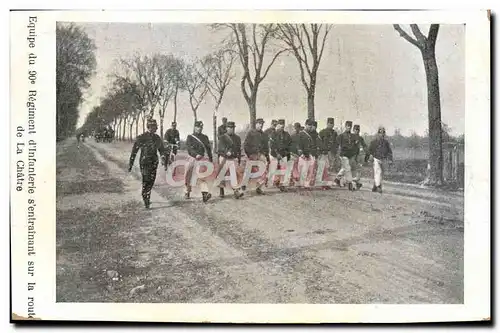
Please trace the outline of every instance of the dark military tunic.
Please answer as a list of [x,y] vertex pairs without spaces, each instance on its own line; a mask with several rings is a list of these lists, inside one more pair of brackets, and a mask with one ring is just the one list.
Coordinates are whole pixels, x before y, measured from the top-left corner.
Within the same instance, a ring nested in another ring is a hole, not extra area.
[[152,188],[155,182],[158,164],[158,152],[159,152],[166,166],[168,157],[165,148],[161,139],[156,133],[146,132],[137,137],[132,149],[129,164],[129,170],[131,170],[137,154],[140,148],[141,152],[139,160],[142,177],[142,196],[145,201],[149,202]]
[[[169,128],[166,132],[164,136],[165,141],[169,144],[175,145],[179,144],[180,140],[180,135],[178,130],[177,129]],[[174,146],[173,147],[173,154],[176,155],[178,147]]]
[[227,126],[223,124],[218,127],[218,136],[219,138],[226,133],[227,133]]
[[248,133],[245,139],[244,144],[244,150],[246,155],[249,156],[255,154],[263,154],[267,156],[269,154],[268,137],[262,130],[251,129]]
[[321,140],[317,131],[315,130],[314,130],[309,133],[312,137],[313,141],[313,146],[314,146],[313,150],[311,154],[315,157],[318,157],[321,151]]
[[195,159],[197,155],[205,156],[209,158],[210,161],[212,161],[212,155],[211,146],[208,137],[204,134],[201,133],[197,134],[192,134],[187,136],[186,143],[188,154]]
[[337,150],[337,135],[336,131],[332,128],[333,129],[327,128],[325,128],[319,132],[319,136],[321,141],[321,153],[323,154],[327,154],[330,152],[336,154]]
[[[232,159],[237,158],[239,161],[241,158],[241,140],[239,136],[235,134],[228,134],[226,133],[219,138],[218,154],[223,157],[228,159]],[[231,156],[227,156],[227,153],[231,153]]]
[[393,160],[393,155],[392,150],[389,143],[386,139],[378,138],[371,141],[371,142],[366,155],[365,159],[367,159],[371,154],[375,158],[379,160],[387,159],[392,160]]
[[298,153],[300,138],[300,132],[297,133],[295,132],[290,135],[291,136],[291,140],[290,153],[292,153],[296,155],[300,155]]
[[357,134],[353,134],[355,142],[356,148],[356,155],[359,155],[360,149],[362,146],[366,154],[367,149],[367,146],[362,136],[361,136]]
[[298,151],[304,155],[307,158],[314,155],[316,151],[316,147],[313,136],[312,137],[311,133],[304,130],[299,133]]
[[278,154],[284,157],[290,158],[290,151],[292,144],[292,139],[289,133],[283,130],[276,130],[270,138],[270,146],[271,150],[270,153],[272,157],[278,158]]
[[337,141],[338,145],[340,149],[340,156],[345,156],[343,157],[351,158],[355,156],[359,152],[359,148],[357,142],[356,144],[356,139],[355,134],[346,132],[344,132],[338,136]]

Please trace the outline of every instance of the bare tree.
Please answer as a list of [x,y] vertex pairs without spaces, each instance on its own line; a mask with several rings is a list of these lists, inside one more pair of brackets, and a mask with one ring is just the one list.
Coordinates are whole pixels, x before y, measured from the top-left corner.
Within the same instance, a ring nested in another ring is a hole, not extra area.
[[268,64],[264,65],[266,53],[269,55],[268,48],[270,42],[274,39],[278,29],[276,24],[253,24],[249,25],[241,23],[236,24],[217,24],[212,27],[218,28],[225,27],[230,29],[232,37],[231,41],[234,45],[243,69],[243,75],[240,83],[242,92],[249,109],[250,120],[251,128],[255,128],[257,95],[260,84],[268,74],[270,69],[276,60],[280,55],[288,50],[283,48],[274,53]]
[[160,137],[164,138],[163,137],[164,121],[166,110],[170,100],[174,95],[176,88],[178,84],[178,78],[176,74],[177,64],[177,59],[172,56],[174,55],[161,55],[160,58],[159,69],[158,67],[161,86],[159,93],[159,108],[158,112],[160,117]]
[[322,57],[327,37],[332,27],[331,25],[315,24],[278,24],[279,31],[277,35],[285,44],[286,46],[295,57],[299,65],[301,80],[307,94],[308,118],[314,119],[315,115],[315,94],[317,79],[317,74]]
[[202,62],[198,60],[186,65],[183,72],[182,85],[184,89],[188,92],[190,105],[192,110],[195,123],[198,119],[198,115],[197,112],[200,105],[203,100],[208,92],[208,82],[207,84],[208,73],[204,72]]
[[234,77],[232,73],[233,64],[236,59],[235,54],[226,50],[221,50],[213,54],[208,56],[203,59],[203,64],[208,78],[207,83],[209,92],[214,99],[215,103],[215,107],[213,115],[213,151],[217,151],[217,121],[218,111],[226,89],[229,84]]
[[147,103],[147,107],[143,110],[142,119],[144,128],[145,119],[146,117],[153,118],[155,110],[159,103],[164,88],[162,80],[163,80],[162,74],[163,74],[161,62],[162,60],[162,56],[158,54],[151,56],[144,56],[136,55],[133,59],[129,60],[122,59],[121,62],[126,73],[124,77],[131,78],[134,83],[135,81],[144,95],[144,98]]
[[426,76],[427,85],[428,105],[429,140],[430,170],[429,177],[425,182],[430,185],[441,185],[443,182],[443,167],[441,117],[440,97],[439,82],[439,76],[435,53],[435,46],[439,29],[439,24],[431,24],[427,37],[422,33],[417,24],[411,24],[410,26],[415,38],[411,36],[396,23],[393,28],[406,40],[418,48],[422,54]]
[[175,87],[174,88],[173,96],[174,102],[174,112],[173,121],[176,122],[177,120],[177,115],[178,111],[177,106],[177,99],[178,93],[184,90],[183,79],[183,75],[185,64],[183,60],[179,58],[174,58],[172,66],[170,68],[170,75],[173,81]]

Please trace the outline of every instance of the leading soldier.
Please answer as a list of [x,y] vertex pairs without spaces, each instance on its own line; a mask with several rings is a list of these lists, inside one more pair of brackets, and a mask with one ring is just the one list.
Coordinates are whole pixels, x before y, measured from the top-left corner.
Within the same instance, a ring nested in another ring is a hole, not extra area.
[[[270,160],[269,155],[269,141],[268,137],[262,130],[265,121],[261,118],[257,118],[255,125],[255,129],[251,129],[248,133],[245,139],[244,144],[244,149],[245,153],[250,161],[254,161],[258,160],[265,163],[269,164]],[[262,175],[257,182],[257,186],[256,190],[257,194],[261,195],[265,194],[261,187],[266,183],[267,169]]]
[[146,208],[148,209],[151,203],[150,201],[151,191],[156,178],[158,163],[158,152],[161,154],[162,163],[166,168],[168,157],[167,157],[165,148],[161,139],[155,132],[157,131],[157,122],[153,119],[148,119],[147,126],[148,131],[138,136],[133,146],[129,162],[129,167],[128,171],[131,172],[137,153],[140,148],[141,152],[139,161],[140,165],[140,169],[142,176],[142,197]]
[[[187,149],[189,156],[188,161],[189,161],[186,172],[186,189],[185,198],[189,200],[192,189],[191,180],[196,162],[197,161],[206,160],[213,162],[211,147],[208,137],[202,133],[203,127],[203,121],[196,121],[194,125],[194,133],[189,135],[186,140]],[[199,180],[202,194],[202,198],[203,202],[207,202],[211,198],[211,194],[208,189],[208,185],[206,181],[202,179]]]
[[334,170],[335,160],[337,152],[337,132],[333,129],[334,125],[334,118],[327,118],[327,127],[319,132],[319,136],[321,140],[321,154],[327,156],[328,160],[328,170],[333,173]]
[[[290,159],[290,152],[292,141],[290,134],[284,130],[285,124],[285,119],[279,119],[276,130],[270,139],[270,160],[277,160],[277,168],[280,169],[286,168],[288,160]],[[284,191],[285,187],[280,184],[280,177],[276,177],[275,185],[279,187],[280,191]]]
[[[241,163],[241,140],[239,136],[235,132],[235,122],[227,122],[227,127],[226,125],[227,132],[219,137],[218,156],[218,161],[220,166],[220,170],[224,167],[225,163],[239,163],[235,166],[237,170],[237,166]],[[238,199],[242,197],[243,193],[239,191],[239,187],[237,186],[233,188],[235,198]],[[220,192],[220,197],[224,197],[225,193],[224,194],[225,181],[223,181],[219,184]]]

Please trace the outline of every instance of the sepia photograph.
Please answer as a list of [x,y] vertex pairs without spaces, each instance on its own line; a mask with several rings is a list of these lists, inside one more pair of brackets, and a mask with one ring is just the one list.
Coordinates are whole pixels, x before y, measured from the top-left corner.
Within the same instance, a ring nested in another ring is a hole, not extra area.
[[[47,266],[37,260],[42,244],[42,204],[32,194],[55,202],[49,248],[54,258],[52,297],[55,304],[107,304],[133,310],[133,304],[278,305],[466,305],[466,272],[475,270],[464,262],[467,244],[467,191],[471,192],[471,183],[489,184],[471,171],[471,155],[481,139],[466,126],[466,114],[474,114],[469,105],[469,25],[463,20],[409,19],[411,12],[382,19],[364,21],[325,19],[326,12],[299,19],[301,13],[262,16],[255,12],[243,21],[219,11],[217,19],[201,15],[199,20],[182,20],[183,15],[167,20],[113,16],[108,12],[78,20],[76,16],[47,13],[52,46],[40,45],[42,18],[27,13],[21,24],[27,35],[22,47],[28,48],[25,66],[38,66],[23,79],[41,90],[24,90],[24,126],[12,123],[13,135],[26,140],[15,148],[25,159],[13,160],[17,173],[17,191],[26,193],[25,228],[29,277]],[[43,129],[40,96],[49,96],[54,115],[43,120],[52,127]],[[51,146],[29,138],[32,133],[42,137],[43,130],[52,133]],[[46,69],[41,66],[39,51],[51,47]],[[42,306],[32,298],[27,308],[35,318]],[[45,176],[53,171],[51,192],[44,192]],[[489,228],[489,210],[476,222]],[[51,168],[41,168],[39,160],[50,157]],[[478,121],[489,116],[489,110],[477,111]],[[54,72],[42,82],[40,77],[53,66]]]

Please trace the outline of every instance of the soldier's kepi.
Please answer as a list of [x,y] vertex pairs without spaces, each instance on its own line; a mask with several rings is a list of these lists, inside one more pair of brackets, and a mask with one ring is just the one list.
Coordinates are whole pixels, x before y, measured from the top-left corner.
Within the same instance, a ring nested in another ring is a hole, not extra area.
[[130,158],[128,171],[131,172],[138,151],[141,150],[140,159],[139,158],[140,169],[142,176],[142,197],[146,208],[149,208],[151,203],[150,201],[151,191],[156,179],[156,176],[158,164],[158,152],[160,153],[163,165],[166,167],[168,163],[168,157],[166,153],[166,150],[160,137],[155,133],[157,130],[157,122],[153,119],[148,119],[147,124],[147,131],[137,137],[132,149]]

